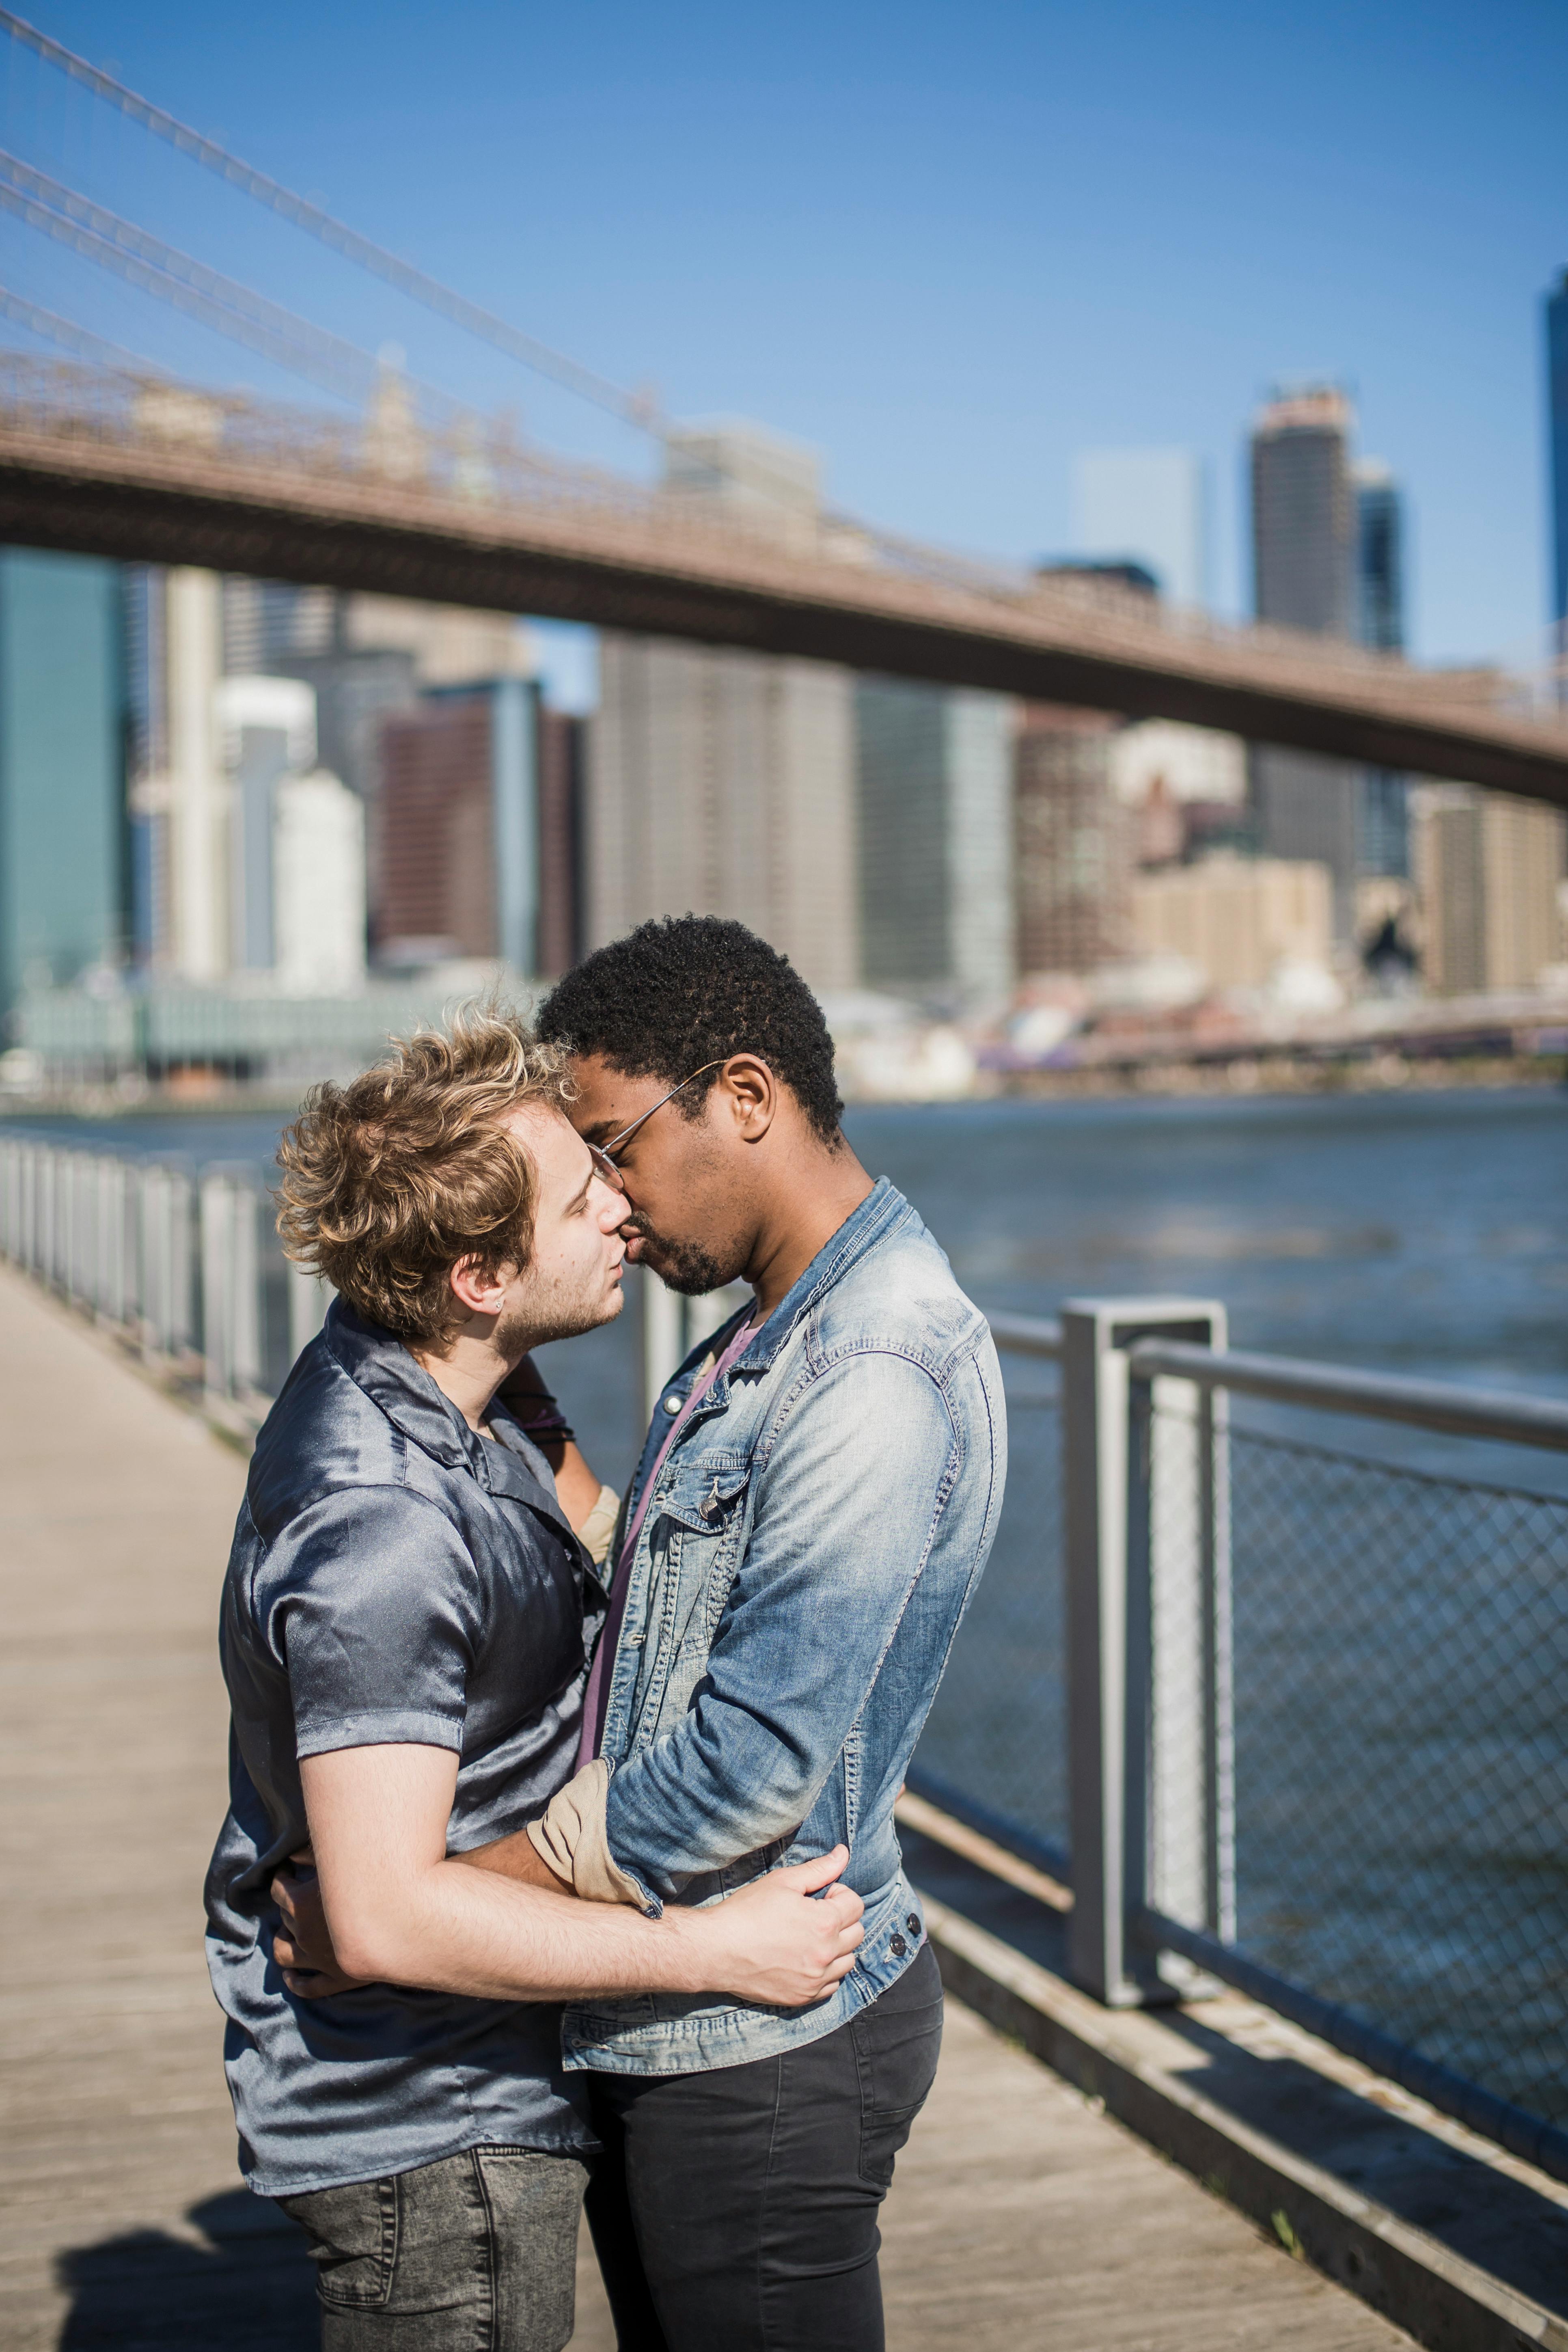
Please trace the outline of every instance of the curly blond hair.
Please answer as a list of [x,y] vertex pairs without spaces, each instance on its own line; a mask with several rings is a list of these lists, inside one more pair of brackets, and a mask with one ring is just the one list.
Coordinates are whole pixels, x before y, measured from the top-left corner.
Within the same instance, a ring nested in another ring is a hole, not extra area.
[[514,1013],[490,1001],[460,1008],[443,1026],[394,1041],[391,1056],[342,1087],[327,1081],[313,1087],[280,1142],[278,1227],[288,1257],[327,1280],[360,1314],[408,1341],[440,1347],[458,1319],[448,1276],[461,1259],[472,1257],[488,1275],[508,1262],[526,1266],[531,1252],[537,1182],[532,1159],[497,1121],[507,1112],[531,1100],[563,1108],[570,1097],[563,1054],[536,1038]]

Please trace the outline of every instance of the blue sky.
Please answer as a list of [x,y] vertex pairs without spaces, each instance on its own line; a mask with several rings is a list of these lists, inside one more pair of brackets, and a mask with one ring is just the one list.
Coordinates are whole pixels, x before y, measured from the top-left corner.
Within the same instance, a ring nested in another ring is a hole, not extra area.
[[[1391,461],[1412,503],[1415,648],[1438,660],[1526,649],[1545,615],[1541,298],[1568,261],[1568,10],[1557,0],[1415,6],[1059,5],[708,6],[315,5],[276,0],[263,12],[66,0],[37,10],[44,28],[521,325],[621,382],[652,381],[676,415],[748,414],[822,447],[834,499],[893,528],[972,549],[1026,558],[1066,546],[1070,459],[1082,446],[1188,445],[1209,464],[1216,592],[1225,609],[1245,608],[1241,457],[1249,413],[1275,381],[1330,374],[1354,390],[1363,450]],[[426,317],[16,55],[0,56],[5,145],[366,346],[399,341],[416,372],[484,406],[510,403],[542,440],[637,469],[649,462],[637,437]],[[0,221],[3,280],[195,375],[308,399],[310,393]]]

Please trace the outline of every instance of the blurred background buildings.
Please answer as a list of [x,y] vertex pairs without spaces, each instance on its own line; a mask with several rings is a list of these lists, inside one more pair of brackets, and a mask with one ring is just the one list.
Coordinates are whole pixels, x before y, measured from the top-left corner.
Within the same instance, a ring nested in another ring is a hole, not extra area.
[[[154,1076],[262,1076],[309,1059],[314,1034],[352,1059],[401,1005],[484,982],[546,981],[644,918],[696,909],[746,920],[787,953],[823,997],[869,1086],[957,1088],[988,1051],[1005,1067],[1072,1058],[1072,1037],[1122,1025],[1325,1023],[1367,1001],[1568,989],[1564,817],[1547,807],[1153,721],[856,674],[831,665],[605,632],[593,711],[557,708],[525,619],[14,548],[0,551],[0,1001],[25,1054],[56,1065],[142,1023],[140,1061]],[[1406,510],[1394,472],[1356,451],[1354,409],[1342,387],[1321,383],[1282,389],[1258,410],[1247,441],[1250,542],[1257,619],[1397,655],[1406,643]],[[1072,551],[1039,565],[1043,576],[1111,610],[1159,597],[1202,614],[1209,565],[1203,467],[1180,449],[1089,450],[1072,464]],[[672,495],[792,548],[841,528],[824,509],[818,454],[742,419],[669,429],[663,478]],[[1554,620],[1568,607],[1568,277],[1545,302]]]

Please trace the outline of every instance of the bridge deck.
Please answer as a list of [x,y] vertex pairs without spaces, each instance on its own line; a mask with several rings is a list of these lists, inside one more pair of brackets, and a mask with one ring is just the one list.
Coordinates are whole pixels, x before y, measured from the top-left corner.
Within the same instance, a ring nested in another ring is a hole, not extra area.
[[[0,1269],[0,1556],[4,1577],[7,1734],[0,1761],[5,1866],[0,2342],[13,2352],[95,2347],[300,2352],[315,2340],[310,2286],[290,2225],[239,2188],[214,2011],[200,1955],[199,1880],[224,1799],[225,1709],[214,1656],[215,1592],[242,1482],[242,1463],[131,1372],[69,1316]],[[963,2011],[953,2008],[940,2084],[900,2170],[885,2228],[889,2340],[898,2352],[1058,2346],[1062,2352],[1375,2351],[1408,2339],[1300,2265]],[[595,2278],[584,2265],[577,2346],[608,2352],[613,2340]]]

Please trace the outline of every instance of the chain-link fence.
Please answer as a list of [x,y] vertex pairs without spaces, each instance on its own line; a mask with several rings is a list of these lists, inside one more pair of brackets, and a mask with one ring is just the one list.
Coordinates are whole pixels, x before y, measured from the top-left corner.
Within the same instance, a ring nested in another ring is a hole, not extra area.
[[960,1631],[918,1752],[914,1778],[937,1793],[939,1786],[1013,1823],[1033,1839],[1064,1851],[1068,1840],[1059,1381],[1053,1365],[1005,1357],[1009,1431],[1009,1472],[1002,1516],[991,1559]]
[[1228,1438],[1234,1711],[1235,1937],[1239,1948],[1324,1999],[1344,2005],[1417,2052],[1542,2117],[1568,2116],[1568,1499],[1422,1472],[1254,1430],[1233,1428]]
[[[1100,1883],[1072,1928],[1074,1974],[1104,1999],[1154,1993],[1154,1954],[1166,1979],[1192,1989],[1205,1970],[1230,1979],[1516,2150],[1568,2177],[1568,1494],[1545,1492],[1568,1444],[1568,1410],[1551,1402],[1228,1354],[1221,1310],[1202,1302],[1085,1302],[1035,1328],[1037,1357],[1007,1356],[1011,1457],[1007,1504],[992,1560],[955,1647],[910,1779],[1025,1853],[1045,1841],[1065,1855],[1075,1810],[1100,1852]],[[1447,1432],[1436,1471],[1399,1460],[1379,1423]],[[1370,1416],[1364,1452],[1310,1442],[1314,1411]],[[1080,1686],[1068,1707],[1066,1632],[1070,1589]],[[1554,1449],[1498,1476],[1499,1444]],[[1192,1344],[1206,1314],[1219,1347]]]

